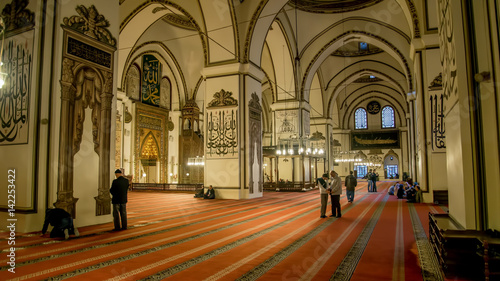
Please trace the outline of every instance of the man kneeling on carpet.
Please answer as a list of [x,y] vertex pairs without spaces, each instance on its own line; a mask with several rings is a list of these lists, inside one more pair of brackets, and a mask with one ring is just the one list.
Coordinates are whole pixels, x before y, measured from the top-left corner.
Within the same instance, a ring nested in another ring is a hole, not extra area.
[[72,217],[69,213],[62,209],[58,208],[50,208],[46,210],[45,219],[42,231],[42,236],[44,236],[48,228],[49,224],[54,227],[53,228],[50,233],[50,238],[63,237],[68,240],[70,234],[74,234],[75,236],[79,236],[78,229],[74,226]]

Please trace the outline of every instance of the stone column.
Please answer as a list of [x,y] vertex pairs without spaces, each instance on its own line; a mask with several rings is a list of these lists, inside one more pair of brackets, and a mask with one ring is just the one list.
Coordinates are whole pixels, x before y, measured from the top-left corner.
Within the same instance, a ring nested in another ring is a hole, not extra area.
[[73,181],[72,177],[73,173],[73,146],[72,142],[73,136],[73,129],[74,109],[76,89],[72,82],[73,82],[74,76],[72,68],[75,63],[69,59],[64,59],[63,64],[63,70],[61,82],[61,114],[60,133],[59,148],[58,171],[57,194],[57,200],[54,206],[65,210],[72,215],[74,219],[76,216],[76,203],[78,199],[73,197]]
[[409,144],[408,142],[409,148],[409,160],[410,164],[409,171],[409,176],[412,177],[413,181],[417,181],[416,175],[417,177],[416,168],[418,163],[417,159],[416,142],[416,129],[415,124],[416,120],[415,111],[415,107],[416,93],[408,93],[407,100],[409,104],[409,119],[407,116],[409,123]]
[[113,96],[111,87],[112,83],[112,76],[111,72],[106,72],[105,76],[105,85],[103,93],[100,94],[101,102],[101,111],[100,130],[99,169],[98,192],[98,196],[94,197],[96,201],[96,216],[110,214],[111,212],[111,199],[109,191],[110,185],[110,152],[111,130],[111,108]]
[[227,199],[239,199],[261,197],[263,190],[263,175],[261,101],[261,82],[264,75],[261,70],[250,64],[237,64],[212,67],[204,69],[203,74],[205,78],[205,152],[205,186],[213,185],[216,191],[216,198]]

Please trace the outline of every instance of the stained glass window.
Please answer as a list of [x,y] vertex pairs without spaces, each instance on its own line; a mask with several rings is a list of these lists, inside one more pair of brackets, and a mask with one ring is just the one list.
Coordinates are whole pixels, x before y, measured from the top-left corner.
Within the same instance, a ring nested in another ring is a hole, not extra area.
[[355,129],[367,129],[367,114],[365,109],[361,108],[360,108],[355,111]]
[[395,123],[394,110],[391,106],[385,106],[382,110],[382,128],[393,128],[395,127]]

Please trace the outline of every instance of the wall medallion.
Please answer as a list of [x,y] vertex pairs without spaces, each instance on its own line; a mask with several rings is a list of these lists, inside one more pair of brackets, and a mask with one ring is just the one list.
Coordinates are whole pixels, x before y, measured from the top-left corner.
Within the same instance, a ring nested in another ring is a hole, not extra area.
[[379,113],[381,108],[379,102],[375,101],[372,101],[368,103],[367,108],[368,113],[372,114],[376,114]]

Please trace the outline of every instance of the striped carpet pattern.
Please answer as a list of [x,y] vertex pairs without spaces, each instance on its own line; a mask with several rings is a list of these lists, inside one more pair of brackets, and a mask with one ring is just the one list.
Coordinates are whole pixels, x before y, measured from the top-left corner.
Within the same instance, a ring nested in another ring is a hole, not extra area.
[[193,194],[140,192],[130,192],[128,207],[129,230],[112,232],[112,223],[79,228],[81,236],[63,240],[40,237],[40,233],[18,233],[16,237],[16,273],[8,272],[7,257],[8,249],[6,232],[0,233],[0,239],[4,249],[0,258],[0,280],[235,280],[443,280],[439,267],[427,239],[428,229],[428,212],[445,212],[440,207],[427,204],[413,204],[386,194],[390,182],[379,182],[379,192],[369,193],[365,182],[360,182],[357,188],[354,203],[347,203],[344,190],[341,198],[342,218],[320,218],[320,196],[317,190],[301,193],[282,193],[266,192],[262,198],[247,200],[206,200],[193,198]]

